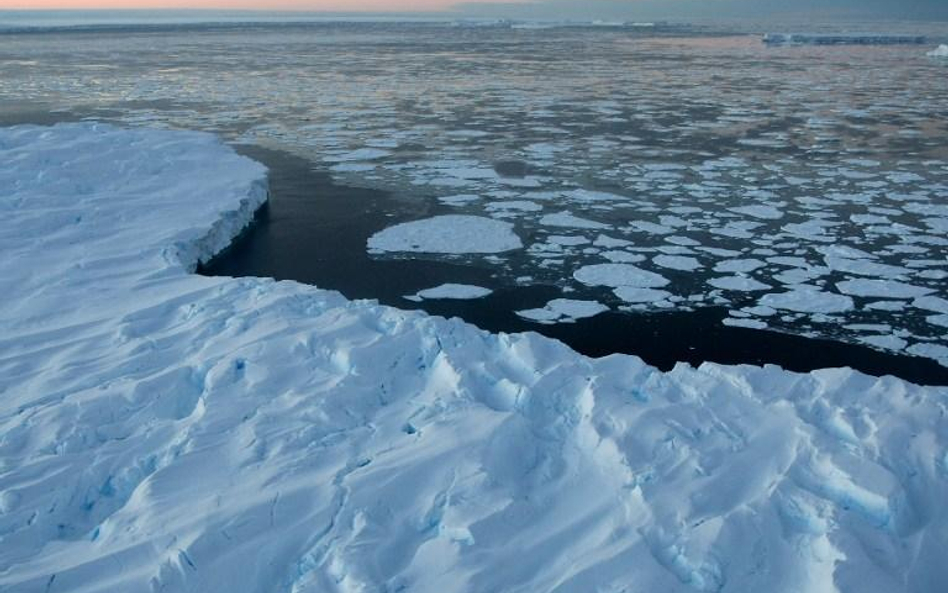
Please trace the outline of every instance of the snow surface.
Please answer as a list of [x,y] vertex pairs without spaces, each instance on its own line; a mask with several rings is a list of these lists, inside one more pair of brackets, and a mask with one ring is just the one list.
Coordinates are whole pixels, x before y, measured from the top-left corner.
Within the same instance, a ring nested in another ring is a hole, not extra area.
[[427,289],[421,290],[411,297],[405,297],[411,300],[440,299],[446,299],[469,300],[480,298],[490,295],[494,291],[483,287],[472,285],[448,283],[439,286]]
[[521,239],[514,233],[512,224],[484,217],[465,215],[443,215],[425,219],[399,224],[386,228],[368,239],[368,249],[373,252],[407,252],[449,254],[498,253],[522,248]]
[[578,319],[592,317],[610,309],[606,306],[596,301],[566,299],[561,298],[549,301],[544,307],[517,311],[516,314],[521,317],[539,323],[549,323],[572,322]]
[[4,300],[0,320],[0,589],[19,592],[210,591],[270,592],[387,591],[437,592],[468,591],[859,592],[938,591],[948,579],[948,419],[943,412],[948,391],[839,369],[797,375],[774,367],[679,366],[664,374],[627,355],[592,360],[538,334],[489,334],[460,322],[389,308],[292,282],[195,276],[189,270],[227,245],[266,197],[265,170],[203,134],[77,124],[0,130],[0,250]]
[[589,286],[606,286],[615,288],[623,286],[642,288],[658,288],[668,285],[669,281],[660,275],[637,267],[631,264],[621,263],[610,263],[606,264],[596,264],[584,266],[574,272],[574,278],[580,282]]

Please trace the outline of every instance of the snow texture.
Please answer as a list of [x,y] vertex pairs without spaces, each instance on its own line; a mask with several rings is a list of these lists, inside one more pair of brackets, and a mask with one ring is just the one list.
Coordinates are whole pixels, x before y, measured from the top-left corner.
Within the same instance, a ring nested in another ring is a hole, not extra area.
[[597,301],[587,301],[561,298],[551,300],[542,308],[529,309],[515,312],[518,316],[539,323],[546,323],[572,322],[578,319],[592,317],[610,309]]
[[0,318],[0,590],[21,592],[208,591],[268,592],[391,591],[435,592],[746,591],[935,592],[948,582],[948,420],[943,412],[948,391],[838,369],[796,375],[774,367],[681,366],[664,374],[627,355],[590,360],[539,334],[489,334],[460,322],[389,308],[292,282],[195,276],[189,270],[227,245],[266,197],[265,170],[203,134],[77,124],[0,130],[1,241],[4,302]]
[[464,215],[444,215],[395,225],[385,229],[369,238],[368,243],[369,250],[375,252],[405,252],[451,254],[498,253],[522,248],[521,239],[514,233],[512,224],[483,217]]
[[484,297],[492,294],[492,290],[482,287],[471,285],[458,284],[448,283],[435,287],[419,291],[414,297],[405,297],[413,300],[442,299],[471,300]]

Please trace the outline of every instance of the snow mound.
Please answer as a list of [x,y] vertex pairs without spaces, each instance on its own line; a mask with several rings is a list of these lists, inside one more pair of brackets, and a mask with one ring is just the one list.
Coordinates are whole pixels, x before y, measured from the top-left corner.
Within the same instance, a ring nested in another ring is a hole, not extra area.
[[512,224],[484,217],[465,215],[444,215],[400,224],[382,230],[368,239],[368,249],[373,252],[406,252],[452,254],[497,253],[518,249],[522,247],[521,239],[514,233]]
[[196,277],[187,270],[228,243],[265,197],[265,170],[204,134],[78,125],[0,129],[0,241],[4,304],[0,311],[0,587],[4,591],[510,591],[830,591],[853,592],[937,591],[948,579],[943,553],[948,545],[948,419],[942,411],[948,392],[840,369],[795,375],[775,367],[680,366],[664,374],[627,355],[591,360],[537,334],[488,334],[461,322],[383,307],[289,281]]

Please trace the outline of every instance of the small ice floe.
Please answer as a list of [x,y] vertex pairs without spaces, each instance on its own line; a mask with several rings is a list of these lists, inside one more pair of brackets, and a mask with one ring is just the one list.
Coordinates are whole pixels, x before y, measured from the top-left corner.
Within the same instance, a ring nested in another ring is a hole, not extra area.
[[514,233],[512,224],[483,217],[463,215],[444,215],[400,224],[384,229],[368,239],[368,250],[373,253],[398,252],[452,254],[471,254],[498,253],[522,248],[521,239]]
[[782,218],[785,214],[780,210],[770,205],[750,205],[748,206],[734,207],[728,209],[732,212],[755,218],[769,220],[776,220]]
[[549,214],[542,217],[538,222],[542,225],[549,226],[590,229],[610,229],[610,225],[605,224],[576,216],[568,212],[560,212],[562,213]]
[[720,261],[714,267],[714,272],[748,273],[766,265],[765,262],[758,259],[751,258],[747,259],[735,259]]
[[471,300],[481,298],[490,295],[493,291],[486,288],[473,285],[447,283],[436,287],[422,290],[413,295],[404,297],[405,299],[417,302],[424,300],[444,299],[465,300]]
[[774,287],[749,277],[736,275],[734,276],[728,276],[713,278],[708,281],[708,284],[716,288],[732,291],[748,292],[768,290]]
[[905,348],[907,344],[906,340],[894,335],[869,335],[856,338],[861,342],[874,347],[886,350],[901,350]]
[[915,298],[927,295],[934,291],[929,288],[917,286],[893,280],[877,279],[853,279],[836,283],[837,290],[845,294],[862,297],[875,297],[899,299],[904,298]]
[[620,299],[627,303],[640,304],[655,304],[667,302],[668,299],[673,296],[671,292],[650,288],[640,288],[628,286],[621,286],[614,289],[614,294]]
[[476,201],[480,199],[480,196],[475,194],[457,194],[455,195],[446,196],[438,198],[439,202],[446,205],[453,206],[462,206]]
[[517,311],[517,315],[525,319],[541,324],[570,323],[578,319],[592,317],[609,310],[608,307],[596,301],[565,299],[550,300],[543,308],[539,308]]
[[595,264],[584,266],[574,272],[574,278],[585,285],[592,286],[606,286],[614,288],[623,287],[650,288],[659,288],[669,285],[669,280],[658,274],[642,269],[630,264],[622,263],[609,263],[605,264]]
[[826,314],[846,312],[854,308],[853,300],[848,296],[822,291],[814,287],[803,285],[797,285],[787,292],[781,293],[773,293],[765,295],[760,299],[759,304],[768,307],[804,313],[821,313]]
[[948,300],[935,296],[922,296],[912,300],[912,306],[916,308],[932,311],[937,313],[948,314]]
[[653,262],[657,265],[665,268],[683,271],[692,271],[702,268],[701,264],[695,257],[676,255],[659,255],[653,258]]
[[727,317],[722,320],[722,323],[727,326],[748,328],[762,330],[768,327],[767,323],[759,320],[731,317]]
[[935,49],[926,53],[927,57],[937,58],[948,59],[948,45],[942,44]]
[[506,200],[487,203],[485,207],[488,212],[499,212],[503,213],[518,212],[534,212],[542,210],[544,208],[535,202],[527,200]]

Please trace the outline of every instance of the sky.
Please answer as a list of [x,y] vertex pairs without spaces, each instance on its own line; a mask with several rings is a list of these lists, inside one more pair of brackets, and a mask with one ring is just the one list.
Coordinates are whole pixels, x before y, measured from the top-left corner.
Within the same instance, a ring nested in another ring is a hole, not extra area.
[[519,18],[562,18],[578,19],[601,18],[634,19],[638,18],[732,16],[770,16],[784,14],[841,14],[847,16],[879,16],[899,18],[948,18],[948,0],[0,0],[0,9],[95,9],[134,8],[279,10],[341,12],[400,13],[449,11],[473,16]]

